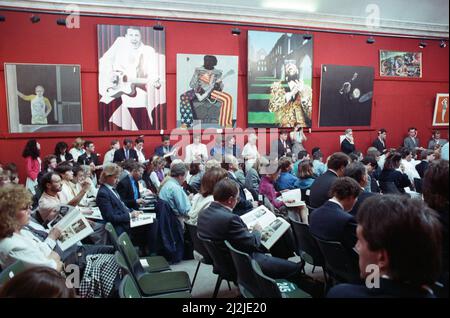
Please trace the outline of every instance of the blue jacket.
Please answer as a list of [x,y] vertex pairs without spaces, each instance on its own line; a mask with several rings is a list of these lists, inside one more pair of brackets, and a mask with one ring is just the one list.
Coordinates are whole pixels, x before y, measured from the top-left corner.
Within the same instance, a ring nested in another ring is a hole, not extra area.
[[277,180],[275,185],[278,191],[281,191],[287,189],[293,189],[297,188],[296,183],[298,182],[298,178],[293,175],[289,172],[282,172]]
[[166,202],[158,198],[156,206],[158,225],[158,236],[159,242],[158,246],[163,250],[159,251],[172,263],[178,263],[183,259],[184,251],[184,244],[183,229],[181,224],[176,215],[171,210],[170,205]]

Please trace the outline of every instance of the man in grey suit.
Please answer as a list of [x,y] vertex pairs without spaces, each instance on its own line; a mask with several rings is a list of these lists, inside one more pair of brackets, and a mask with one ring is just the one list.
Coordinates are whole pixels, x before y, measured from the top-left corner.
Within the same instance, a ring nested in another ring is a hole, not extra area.
[[404,139],[403,146],[407,148],[412,151],[414,150],[419,151],[421,151],[425,149],[421,147],[420,146],[420,142],[418,137],[417,136],[418,133],[416,128],[414,127],[410,127],[408,130],[408,136]]
[[448,141],[445,139],[441,139],[441,134],[439,130],[436,130],[433,132],[432,139],[429,140],[428,145],[428,149],[434,150],[438,145],[441,147]]
[[239,199],[239,189],[236,183],[229,179],[223,179],[215,185],[213,194],[214,200],[209,207],[199,214],[198,221],[198,235],[202,238],[208,239],[214,241],[229,241],[232,246],[239,250],[249,254],[260,266],[264,274],[275,279],[287,279],[298,284],[301,278],[300,273],[302,265],[283,259],[271,256],[265,254],[264,248],[260,245],[262,227],[258,224],[255,225],[251,233],[240,217],[232,212]]

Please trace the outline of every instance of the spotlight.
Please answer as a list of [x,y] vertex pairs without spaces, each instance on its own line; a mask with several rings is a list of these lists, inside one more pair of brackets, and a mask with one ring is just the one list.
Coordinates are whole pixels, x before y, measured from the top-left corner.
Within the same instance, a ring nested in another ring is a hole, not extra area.
[[419,48],[423,49],[424,48],[427,46],[427,43],[423,41],[422,40],[419,44]]
[[375,43],[375,41],[374,37],[370,36],[366,41],[366,43],[371,44]]
[[62,26],[66,26],[66,19],[62,18],[58,18],[56,21],[56,24]]
[[40,21],[40,17],[36,15],[34,15],[30,17],[30,21],[33,23],[38,23]]
[[4,22],[6,20],[5,16],[1,15],[0,16],[0,22]]
[[164,27],[158,22],[157,24],[153,26],[153,30],[158,31],[163,31],[164,29]]
[[440,45],[441,48],[443,48],[447,47],[447,44],[445,40],[441,40]]
[[233,28],[231,32],[232,34],[232,35],[236,36],[240,35],[241,32],[239,28]]

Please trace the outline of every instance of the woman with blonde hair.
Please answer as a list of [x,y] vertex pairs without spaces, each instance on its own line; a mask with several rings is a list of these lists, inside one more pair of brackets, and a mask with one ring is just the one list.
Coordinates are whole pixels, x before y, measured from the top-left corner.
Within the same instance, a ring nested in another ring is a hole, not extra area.
[[73,143],[73,147],[71,148],[69,152],[72,156],[73,158],[73,162],[77,162],[79,156],[83,155],[85,153],[84,146],[84,142],[85,142],[81,137],[77,137]]

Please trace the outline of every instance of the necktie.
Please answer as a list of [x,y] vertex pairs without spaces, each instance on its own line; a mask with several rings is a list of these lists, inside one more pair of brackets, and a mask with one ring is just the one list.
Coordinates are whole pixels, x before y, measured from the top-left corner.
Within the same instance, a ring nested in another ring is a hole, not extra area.
[[125,157],[128,161],[129,157],[129,150],[127,150],[129,149],[125,150]]

